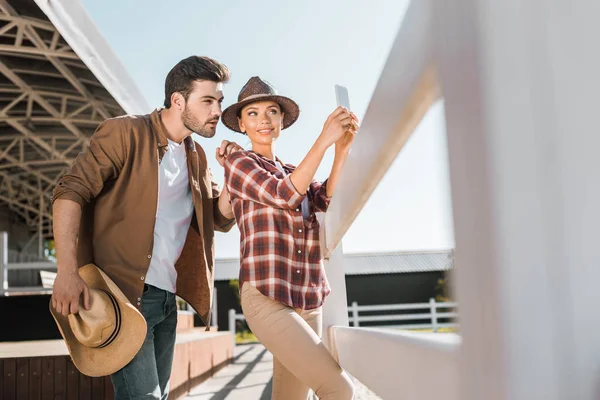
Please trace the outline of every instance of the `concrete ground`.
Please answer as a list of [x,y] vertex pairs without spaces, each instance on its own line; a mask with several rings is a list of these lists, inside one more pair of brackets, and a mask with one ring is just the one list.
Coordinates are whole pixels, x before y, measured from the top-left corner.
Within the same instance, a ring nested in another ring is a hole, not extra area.
[[[251,344],[247,345],[236,346],[233,363],[219,371],[214,376],[192,390],[186,398],[196,400],[270,400],[272,385],[272,356],[261,344]],[[381,400],[376,396],[360,383],[355,381],[357,389],[354,400]]]

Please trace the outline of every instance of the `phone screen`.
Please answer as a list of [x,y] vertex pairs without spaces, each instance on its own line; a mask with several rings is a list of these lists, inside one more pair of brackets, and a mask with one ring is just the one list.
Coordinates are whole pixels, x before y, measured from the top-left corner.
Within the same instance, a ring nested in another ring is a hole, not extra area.
[[345,86],[335,85],[335,89],[337,104],[338,106],[342,106],[348,109],[349,110],[351,110],[349,101],[349,97],[348,90]]

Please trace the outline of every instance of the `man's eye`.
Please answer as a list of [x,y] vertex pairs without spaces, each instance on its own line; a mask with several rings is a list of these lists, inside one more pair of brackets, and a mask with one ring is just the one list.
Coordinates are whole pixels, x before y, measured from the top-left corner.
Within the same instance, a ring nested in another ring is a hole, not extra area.
[[208,99],[203,101],[205,102],[203,103],[210,104],[212,103],[212,100]]
[[251,116],[256,116],[257,115],[256,112],[252,111],[253,112],[249,112],[248,115]]

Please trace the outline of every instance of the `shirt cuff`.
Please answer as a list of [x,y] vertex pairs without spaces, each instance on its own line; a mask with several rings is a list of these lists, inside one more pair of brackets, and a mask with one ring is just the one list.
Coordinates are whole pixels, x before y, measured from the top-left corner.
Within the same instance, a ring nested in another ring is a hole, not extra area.
[[82,207],[87,203],[84,197],[75,191],[58,186],[55,190],[52,197],[52,203],[59,199],[71,200],[77,203]]
[[283,179],[281,187],[282,189],[282,195],[284,199],[288,199],[287,201],[290,208],[295,208],[299,207],[303,200],[306,194],[300,194],[293,184],[291,180],[291,175],[289,175]]

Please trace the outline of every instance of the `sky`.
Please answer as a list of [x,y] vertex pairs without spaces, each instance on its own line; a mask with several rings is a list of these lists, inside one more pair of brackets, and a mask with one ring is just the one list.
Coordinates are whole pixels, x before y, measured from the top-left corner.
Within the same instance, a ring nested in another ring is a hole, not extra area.
[[[176,2],[153,0],[81,0],[93,20],[152,108],[161,106],[164,99],[164,80],[169,70],[180,60],[190,55],[207,55],[227,65],[233,75],[224,90],[224,107],[236,101],[240,89],[251,76],[259,76],[274,85],[280,94],[293,98],[300,105],[301,114],[297,123],[283,132],[277,144],[276,154],[285,162],[298,165],[318,136],[327,117],[336,108],[334,84],[348,87],[352,111],[362,120],[408,4],[408,0],[379,0],[370,3],[363,0],[249,1],[235,0],[223,1],[180,0]],[[439,102],[433,106],[398,156],[343,240],[344,253],[448,249],[454,247],[447,151],[443,103]],[[214,179],[222,185],[224,172],[214,159],[214,150],[223,139],[232,140],[249,149],[250,143],[245,136],[232,132],[220,123],[214,139],[197,138],[207,154]],[[239,232],[235,228],[227,234],[216,233],[215,245],[217,258],[235,258],[239,256]],[[317,173],[316,180],[326,180],[334,155],[329,151]]]

